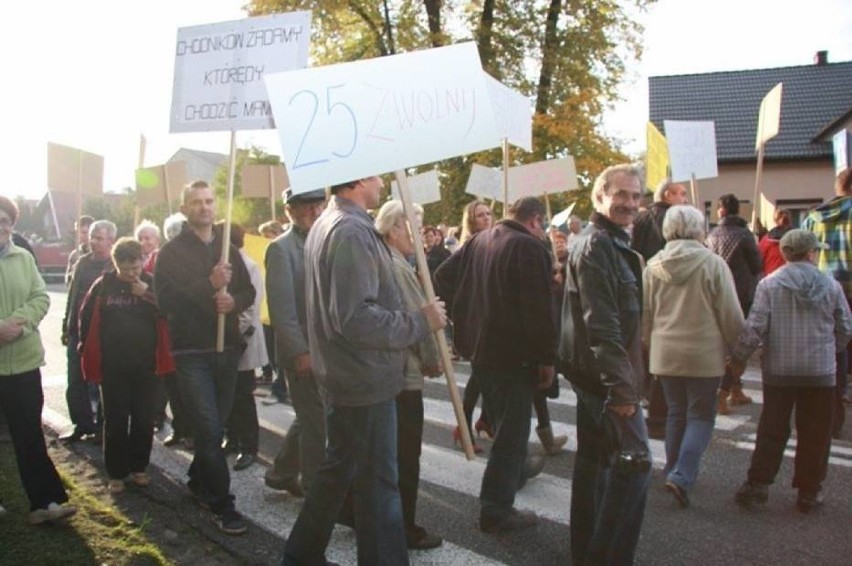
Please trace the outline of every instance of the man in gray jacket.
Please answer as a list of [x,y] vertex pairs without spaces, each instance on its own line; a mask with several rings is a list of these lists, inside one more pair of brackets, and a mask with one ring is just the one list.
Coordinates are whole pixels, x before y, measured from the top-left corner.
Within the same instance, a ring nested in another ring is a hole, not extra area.
[[305,248],[306,296],[311,367],[325,397],[328,440],[326,455],[286,544],[283,564],[325,564],[324,552],[347,492],[352,486],[359,564],[409,564],[398,485],[396,411],[395,398],[403,388],[406,349],[447,324],[443,302],[433,300],[414,313],[406,310],[395,278],[391,254],[374,227],[367,210],[378,206],[383,182],[376,176],[332,186],[333,198],[308,235]]
[[270,318],[275,331],[278,358],[277,363],[286,378],[296,418],[288,429],[284,442],[275,459],[273,467],[265,474],[265,484],[274,489],[285,490],[300,498],[310,487],[324,456],[326,436],[324,408],[312,370],[308,342],[305,297],[305,268],[304,251],[307,234],[325,207],[325,190],[317,190],[295,195],[290,187],[285,192],[285,210],[291,223],[289,230],[268,245],[265,257],[266,273],[266,285]]

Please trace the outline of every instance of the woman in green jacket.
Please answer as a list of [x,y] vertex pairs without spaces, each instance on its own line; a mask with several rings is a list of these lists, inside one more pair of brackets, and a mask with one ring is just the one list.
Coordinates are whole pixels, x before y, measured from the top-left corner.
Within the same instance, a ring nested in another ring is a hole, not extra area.
[[48,311],[49,299],[44,282],[37,270],[33,257],[11,241],[12,229],[18,217],[18,210],[14,202],[5,197],[0,197],[0,408],[7,418],[16,456],[20,476],[31,505],[29,523],[36,524],[57,520],[73,515],[76,511],[75,507],[66,504],[68,497],[47,451],[41,425],[41,414],[44,400],[42,388],[40,366],[44,365],[44,352],[37,326]]

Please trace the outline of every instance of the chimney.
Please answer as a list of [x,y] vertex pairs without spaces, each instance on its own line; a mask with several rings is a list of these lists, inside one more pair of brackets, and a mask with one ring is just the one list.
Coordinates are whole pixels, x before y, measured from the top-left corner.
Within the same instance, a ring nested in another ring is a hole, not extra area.
[[828,51],[826,50],[816,51],[814,58],[814,64],[818,66],[824,66],[828,64]]

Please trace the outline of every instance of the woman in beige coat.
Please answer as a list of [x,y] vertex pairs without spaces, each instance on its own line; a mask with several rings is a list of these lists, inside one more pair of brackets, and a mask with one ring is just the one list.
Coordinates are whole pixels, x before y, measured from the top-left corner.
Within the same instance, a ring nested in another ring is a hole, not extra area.
[[643,275],[643,340],[649,351],[649,371],[660,380],[668,407],[666,427],[666,487],[683,507],[689,506],[688,494],[697,477],[701,458],[709,443],[714,426],[716,413],[716,394],[724,368],[727,350],[734,345],[744,323],[732,276],[725,262],[704,246],[705,220],[701,212],[690,206],[681,205],[670,208],[666,214],[662,229],[666,244],[664,249],[650,259]]

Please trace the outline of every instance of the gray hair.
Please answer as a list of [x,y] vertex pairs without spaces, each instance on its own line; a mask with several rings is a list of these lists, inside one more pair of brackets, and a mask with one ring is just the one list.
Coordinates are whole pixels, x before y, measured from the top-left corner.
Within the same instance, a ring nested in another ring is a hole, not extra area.
[[703,241],[705,234],[705,217],[698,209],[690,205],[676,205],[669,208],[665,215],[662,226],[662,233],[665,241],[682,240],[692,240]]
[[[389,200],[383,204],[376,216],[374,224],[377,231],[383,236],[387,236],[392,228],[401,220],[405,220],[406,216],[402,202],[398,200]],[[416,214],[423,215],[423,207],[415,203],[414,206]]]
[[178,212],[169,216],[164,220],[163,227],[163,231],[167,240],[172,240],[181,232],[182,226],[186,219],[185,214]]
[[136,228],[134,232],[134,238],[138,241],[143,231],[148,230],[152,230],[155,234],[159,240],[161,233],[159,227],[150,220],[144,219],[140,223]]
[[671,178],[666,178],[660,182],[655,191],[653,197],[653,202],[663,202],[665,198],[666,193],[671,186],[679,184],[674,182]]
[[116,225],[112,222],[108,220],[97,220],[90,225],[89,231],[90,235],[99,230],[105,231],[108,236],[111,240],[115,240],[117,233],[117,229]]
[[603,197],[610,189],[615,178],[620,175],[624,175],[636,177],[641,182],[642,178],[640,170],[636,165],[630,164],[621,164],[607,167],[595,180],[590,196],[594,207],[599,213]]

